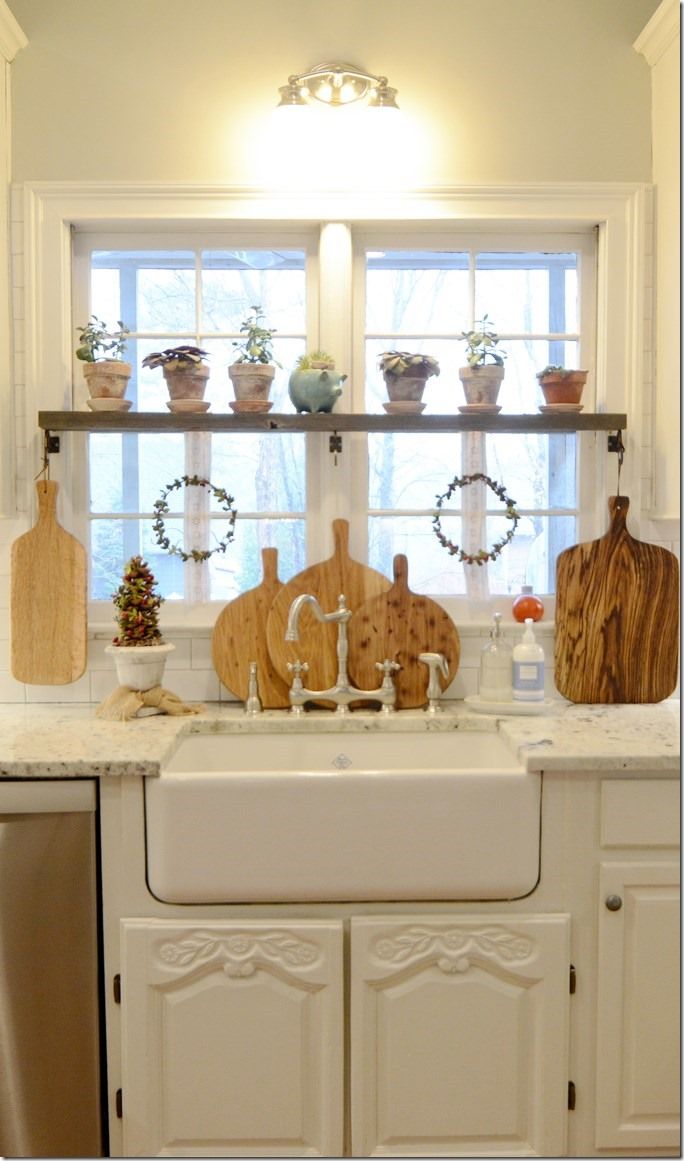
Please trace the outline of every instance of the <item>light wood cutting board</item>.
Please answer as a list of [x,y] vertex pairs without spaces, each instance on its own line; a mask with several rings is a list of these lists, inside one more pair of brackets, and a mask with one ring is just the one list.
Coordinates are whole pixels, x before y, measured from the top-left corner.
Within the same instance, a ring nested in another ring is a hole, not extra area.
[[12,543],[10,558],[11,579],[10,594],[11,669],[14,679],[30,684],[59,685],[74,682],[85,672],[87,661],[87,561],[84,546],[60,525],[56,516],[57,482],[42,480],[37,483],[38,517],[35,526]]
[[268,650],[275,670],[290,686],[292,679],[286,664],[298,658],[308,663],[309,671],[302,677],[306,687],[314,689],[329,688],[334,685],[337,675],[337,624],[321,624],[308,607],[303,608],[299,623],[299,642],[286,642],[285,638],[289,609],[294,599],[305,592],[316,596],[325,614],[337,609],[339,595],[344,594],[348,608],[354,612],[365,600],[389,589],[390,581],[381,573],[352,559],[348,550],[349,526],[346,520],[333,520],[334,553],[329,559],[305,569],[284,585],[272,604],[267,623],[267,638]]
[[629,501],[626,497],[609,498],[610,528],[602,538],[566,549],[558,556],[556,582],[555,682],[560,693],[572,702],[608,704],[657,702],[671,695],[677,683],[679,627],[679,566],[676,556],[662,547],[637,541],[625,527]]
[[212,635],[212,655],[214,667],[222,683],[238,697],[245,701],[248,695],[249,661],[257,661],[258,692],[263,708],[274,709],[290,706],[288,687],[273,667],[266,643],[266,622],[273,601],[283,586],[277,575],[277,548],[263,548],[262,553],[263,576],[260,584],[228,603],[217,618]]
[[448,677],[439,676],[442,690],[451,682],[457,671],[460,658],[460,638],[455,625],[443,608],[430,598],[413,593],[408,586],[408,561],[404,554],[394,556],[394,582],[389,591],[365,602],[353,615],[349,627],[350,671],[358,688],[376,688],[382,677],[374,665],[387,659],[398,662],[401,668],[393,677],[397,693],[396,708],[416,708],[426,704],[429,673],[426,665],[418,661],[418,655],[423,652],[443,653],[449,667]]

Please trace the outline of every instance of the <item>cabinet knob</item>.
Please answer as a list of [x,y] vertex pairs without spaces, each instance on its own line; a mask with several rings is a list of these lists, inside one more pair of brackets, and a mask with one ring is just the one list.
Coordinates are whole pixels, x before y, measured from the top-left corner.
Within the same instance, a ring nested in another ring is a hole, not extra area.
[[621,909],[623,900],[619,895],[611,894],[606,897],[605,902],[606,908],[611,911],[617,911]]

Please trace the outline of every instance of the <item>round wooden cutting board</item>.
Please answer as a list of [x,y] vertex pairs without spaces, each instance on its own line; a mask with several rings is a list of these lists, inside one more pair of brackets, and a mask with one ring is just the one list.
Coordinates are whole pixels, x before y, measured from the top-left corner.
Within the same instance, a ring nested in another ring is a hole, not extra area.
[[286,708],[289,704],[289,688],[272,666],[266,642],[266,621],[273,601],[283,586],[277,575],[277,548],[263,548],[262,553],[263,579],[257,587],[247,591],[225,606],[216,621],[212,636],[212,656],[214,667],[221,681],[230,691],[243,700],[248,697],[249,661],[256,661],[259,696],[264,709]]
[[443,653],[449,666],[448,677],[439,676],[442,690],[451,682],[456,674],[460,658],[460,639],[455,625],[443,608],[430,598],[412,593],[408,585],[408,561],[404,554],[394,556],[394,582],[390,590],[367,601],[354,613],[349,625],[349,644],[350,672],[356,686],[363,689],[376,688],[382,678],[374,664],[388,659],[397,662],[402,668],[393,676],[397,692],[396,708],[416,708],[426,704],[429,673],[426,665],[417,659],[421,652]]
[[333,520],[334,553],[329,559],[305,569],[285,584],[273,601],[267,623],[266,632],[269,655],[274,669],[289,686],[293,679],[286,666],[297,659],[308,663],[309,669],[303,677],[305,686],[312,689],[326,689],[334,685],[337,675],[337,623],[324,624],[317,620],[309,607],[303,608],[299,621],[299,641],[286,642],[285,635],[290,607],[297,596],[308,592],[317,598],[324,613],[333,612],[338,606],[339,594],[344,594],[348,608],[353,611],[370,598],[390,589],[390,581],[382,574],[350,558],[348,549],[349,527],[347,520]]

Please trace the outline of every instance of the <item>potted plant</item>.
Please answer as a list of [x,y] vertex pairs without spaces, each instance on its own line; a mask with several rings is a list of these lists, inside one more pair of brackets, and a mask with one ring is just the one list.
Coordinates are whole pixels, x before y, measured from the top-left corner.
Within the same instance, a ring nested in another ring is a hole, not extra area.
[[235,393],[235,402],[230,404],[231,408],[236,411],[267,411],[272,405],[268,400],[276,366],[281,366],[273,358],[273,337],[275,329],[264,326],[264,316],[261,306],[250,306],[251,315],[244,319],[240,327],[242,339],[232,342],[237,352],[237,357],[228,369]]
[[170,397],[168,406],[171,411],[206,411],[211,404],[204,402],[204,395],[210,370],[204,361],[208,353],[197,346],[181,345],[147,355],[142,361],[142,366],[150,369],[161,367]]
[[504,360],[507,352],[498,349],[499,337],[493,328],[487,313],[482,319],[476,321],[474,329],[467,332],[462,332],[461,336],[466,342],[466,355],[467,365],[458,369],[468,407],[493,409],[496,405],[499,391],[504,375]]
[[342,393],[341,385],[348,377],[344,374],[340,375],[335,370],[335,361],[326,351],[315,350],[299,357],[288,381],[288,392],[291,400],[298,412],[325,413],[331,412],[337,399]]
[[79,345],[76,349],[76,357],[84,363],[83,371],[90,398],[88,404],[92,410],[127,410],[131,404],[124,397],[132,371],[131,364],[123,360],[129,330],[120,319],[116,322],[117,329],[110,332],[105,322],[92,315],[88,323],[77,328]]
[[389,411],[422,411],[424,406],[421,402],[426,382],[430,376],[438,376],[440,372],[439,363],[434,357],[428,355],[393,350],[380,354],[377,367],[382,371],[390,403],[383,406]]
[[576,409],[580,404],[582,394],[588,375],[588,371],[567,369],[560,365],[549,364],[541,371],[536,374],[547,406],[570,406]]
[[142,556],[133,556],[127,563],[122,574],[122,583],[112,595],[118,628],[118,633],[106,649],[114,658],[119,684],[141,692],[160,685],[168,654],[175,648],[173,644],[164,642],[159,626],[159,609],[164,599],[155,590],[155,578]]

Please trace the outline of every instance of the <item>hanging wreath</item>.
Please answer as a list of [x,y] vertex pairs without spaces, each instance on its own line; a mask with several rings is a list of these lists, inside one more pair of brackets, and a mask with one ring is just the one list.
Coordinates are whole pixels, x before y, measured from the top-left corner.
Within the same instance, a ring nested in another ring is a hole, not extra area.
[[[210,481],[195,475],[191,476],[185,475],[167,485],[162,491],[159,499],[154,503],[155,519],[152,526],[157,544],[171,555],[178,555],[185,562],[191,560],[199,562],[209,559],[214,553],[225,552],[228,545],[233,539],[236,511],[232,506],[235,500],[225,489],[214,486]],[[192,550],[188,552],[178,545],[172,545],[165,528],[164,517],[170,510],[167,498],[170,493],[185,486],[202,487],[207,488],[228,514],[229,526],[225,535],[212,550]]]
[[433,517],[433,530],[441,545],[447,549],[450,555],[456,555],[459,562],[481,566],[488,561],[493,561],[514,536],[520,517],[513,500],[508,497],[503,487],[482,472],[460,477],[455,477],[444,494],[437,497],[436,507],[441,509],[444,503],[449,500],[456,490],[478,481],[485,483],[505,505],[504,517],[513,523],[503,537],[494,543],[489,550],[480,549],[474,553],[468,553],[458,546],[453,544],[442,532],[439,513]]

